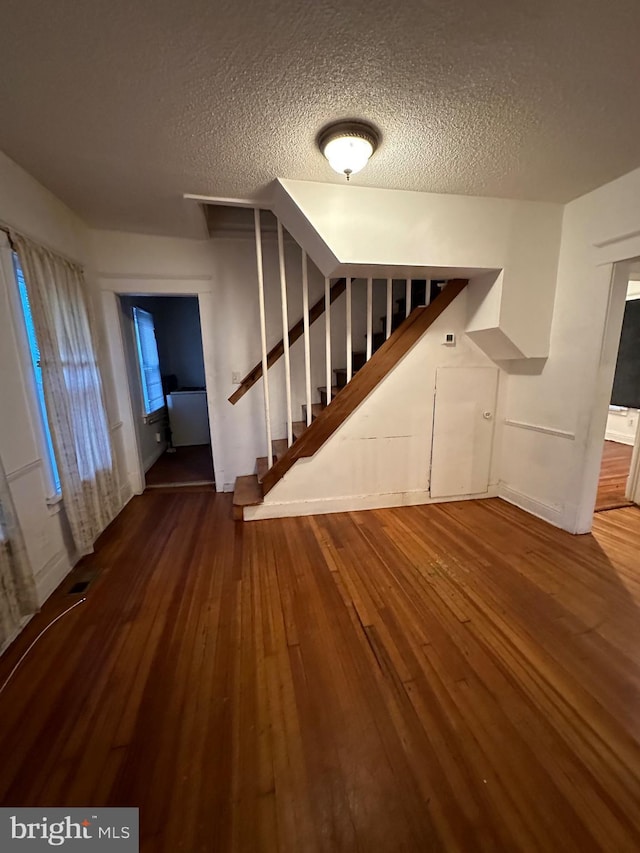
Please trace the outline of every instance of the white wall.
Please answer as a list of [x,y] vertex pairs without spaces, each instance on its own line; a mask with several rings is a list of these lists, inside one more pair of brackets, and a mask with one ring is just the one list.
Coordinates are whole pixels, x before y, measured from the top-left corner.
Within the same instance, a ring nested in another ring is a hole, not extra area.
[[[0,418],[0,454],[9,479],[18,517],[24,533],[29,557],[34,572],[39,601],[44,601],[70,569],[73,557],[60,504],[48,505],[49,489],[43,465],[43,447],[41,443],[34,398],[30,397],[28,384],[30,367],[24,339],[19,325],[21,318],[15,308],[16,283],[11,269],[10,252],[6,247],[0,273]],[[0,220],[45,245],[82,262],[87,258],[87,232],[79,218],[25,172],[0,152]]]
[[[485,295],[494,311],[478,312],[478,305],[474,306],[476,329],[480,314],[488,330],[497,329],[512,342],[514,349],[510,356],[542,357],[547,356],[555,287],[562,212],[561,205],[512,200],[398,191],[332,184],[287,180],[276,182],[273,188],[274,206],[293,236],[301,240],[326,275],[364,274],[385,276],[384,268],[399,267],[449,270],[448,275],[431,277],[475,277],[486,271],[504,271],[501,280],[496,282],[498,297],[489,289]],[[493,335],[478,339],[490,348],[496,339]]]
[[573,533],[590,530],[628,278],[627,268],[620,267],[614,277],[613,262],[640,256],[640,169],[566,205],[564,214],[549,358],[538,365],[523,365],[522,374],[510,376],[506,416],[515,424],[505,429],[502,451],[502,476],[505,495]]
[[[245,509],[245,518],[264,518],[285,515],[317,513],[429,502],[429,477],[436,370],[440,367],[483,367],[494,363],[464,334],[469,290],[464,290],[412,349],[314,456],[298,461],[267,495],[262,506]],[[493,440],[499,441],[501,414],[501,388],[496,415],[497,432]],[[443,346],[445,332],[456,333],[456,347]],[[495,463],[490,476],[491,486],[495,487],[499,478]]]

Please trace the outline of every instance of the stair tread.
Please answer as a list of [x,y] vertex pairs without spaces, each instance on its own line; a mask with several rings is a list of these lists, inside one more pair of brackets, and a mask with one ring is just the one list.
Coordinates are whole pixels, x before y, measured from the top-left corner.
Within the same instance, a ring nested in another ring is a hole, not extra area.
[[[337,394],[341,389],[341,387],[336,385],[332,385],[331,391],[332,395],[333,396]],[[326,393],[327,390],[327,386],[318,386],[318,390],[321,394]]]
[[301,436],[307,428],[306,420],[300,420],[292,423],[292,427],[293,435],[296,440],[301,437]]
[[240,476],[236,478],[233,497],[233,505],[237,507],[252,506],[263,503],[263,493],[261,484],[258,481],[257,474]]

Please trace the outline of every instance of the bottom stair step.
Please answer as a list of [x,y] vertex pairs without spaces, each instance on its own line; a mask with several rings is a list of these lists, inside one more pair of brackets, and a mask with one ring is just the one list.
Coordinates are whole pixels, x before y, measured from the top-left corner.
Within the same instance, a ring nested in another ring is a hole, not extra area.
[[263,503],[263,491],[256,475],[245,475],[236,478],[233,497],[233,518],[240,520],[243,518],[243,508],[246,506],[254,506]]

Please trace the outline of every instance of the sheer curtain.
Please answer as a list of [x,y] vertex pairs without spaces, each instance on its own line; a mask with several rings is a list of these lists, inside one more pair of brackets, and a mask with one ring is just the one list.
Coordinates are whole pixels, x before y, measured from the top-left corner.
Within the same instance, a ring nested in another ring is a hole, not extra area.
[[17,234],[11,234],[22,266],[42,361],[41,366],[46,408],[60,476],[64,506],[78,554],[91,552],[96,538],[113,518],[120,508],[119,493],[101,380],[92,333],[90,311],[82,269],[73,263]]
[[3,465],[0,458],[0,653],[6,647],[16,634],[24,619],[38,609],[33,577],[28,561],[21,532],[17,520]]

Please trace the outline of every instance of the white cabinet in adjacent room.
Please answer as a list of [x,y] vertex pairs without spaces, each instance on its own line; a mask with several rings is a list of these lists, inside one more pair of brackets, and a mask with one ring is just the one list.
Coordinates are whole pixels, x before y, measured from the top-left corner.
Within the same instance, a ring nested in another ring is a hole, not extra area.
[[210,435],[206,391],[176,391],[167,395],[167,402],[173,447],[210,444]]

